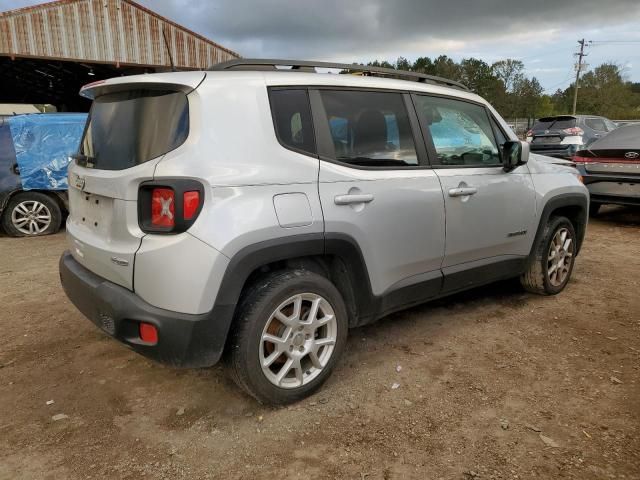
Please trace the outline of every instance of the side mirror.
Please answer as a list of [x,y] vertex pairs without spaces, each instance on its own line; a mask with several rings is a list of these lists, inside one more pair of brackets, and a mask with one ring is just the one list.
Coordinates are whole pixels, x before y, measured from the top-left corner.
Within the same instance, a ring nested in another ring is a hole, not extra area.
[[517,141],[508,141],[504,143],[502,151],[502,161],[505,172],[509,172],[519,166],[527,163],[529,156],[529,145],[527,142]]

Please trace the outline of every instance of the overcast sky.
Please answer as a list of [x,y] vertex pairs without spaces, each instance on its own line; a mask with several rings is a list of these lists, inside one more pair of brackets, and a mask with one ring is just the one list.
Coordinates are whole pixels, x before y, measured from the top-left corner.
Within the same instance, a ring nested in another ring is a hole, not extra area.
[[[247,57],[266,57],[365,62],[376,59],[394,60],[400,55],[412,60],[419,56],[436,56],[446,54],[457,60],[472,56],[490,63],[503,58],[523,59],[529,76],[536,76],[549,92],[568,86],[574,74],[574,53],[578,48],[577,40],[581,38],[596,41],[635,41],[639,43],[594,43],[588,50],[587,63],[594,67],[606,61],[612,61],[624,66],[629,79],[640,82],[640,0],[395,0],[252,0],[138,0],[145,6]],[[0,11],[41,2],[26,0],[0,0]]]

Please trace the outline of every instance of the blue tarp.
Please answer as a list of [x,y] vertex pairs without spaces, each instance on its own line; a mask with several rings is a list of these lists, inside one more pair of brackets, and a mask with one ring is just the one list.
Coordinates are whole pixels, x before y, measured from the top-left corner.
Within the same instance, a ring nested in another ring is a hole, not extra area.
[[55,114],[36,114],[12,116],[7,119],[10,128],[13,141],[23,189],[28,190],[34,189],[47,190],[64,190],[68,189],[67,178],[67,169],[70,155],[77,153],[88,114],[82,113],[77,114],[57,113]]

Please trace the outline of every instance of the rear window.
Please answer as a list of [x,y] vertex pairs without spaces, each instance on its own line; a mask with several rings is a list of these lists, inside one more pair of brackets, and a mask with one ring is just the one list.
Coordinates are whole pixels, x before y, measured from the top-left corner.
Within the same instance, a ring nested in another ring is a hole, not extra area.
[[93,102],[80,149],[79,163],[86,166],[106,170],[122,170],[149,161],[177,148],[186,140],[189,130],[188,100],[185,93],[161,90],[131,90],[98,96]]
[[536,122],[532,128],[532,130],[560,130],[575,127],[576,125],[576,119],[571,117],[560,117],[558,118],[546,118],[540,119]]

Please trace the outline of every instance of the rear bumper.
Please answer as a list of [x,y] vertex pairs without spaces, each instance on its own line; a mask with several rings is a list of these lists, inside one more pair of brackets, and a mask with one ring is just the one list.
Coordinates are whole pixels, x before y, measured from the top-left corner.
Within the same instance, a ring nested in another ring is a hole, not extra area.
[[[233,313],[232,306],[214,307],[211,312],[197,315],[173,312],[155,307],[147,303],[134,293],[93,273],[78,263],[67,250],[61,257],[59,263],[59,270],[62,286],[69,299],[87,318],[104,331],[139,353],[162,363],[180,367],[204,367],[214,365],[221,358]],[[139,337],[138,328],[141,321],[155,325],[158,331],[158,343],[154,345],[143,342]]]
[[640,205],[640,177],[636,175],[610,174],[596,174],[588,172],[584,166],[578,163],[576,167],[582,176],[585,185],[589,191],[592,204],[593,203],[627,205]]

